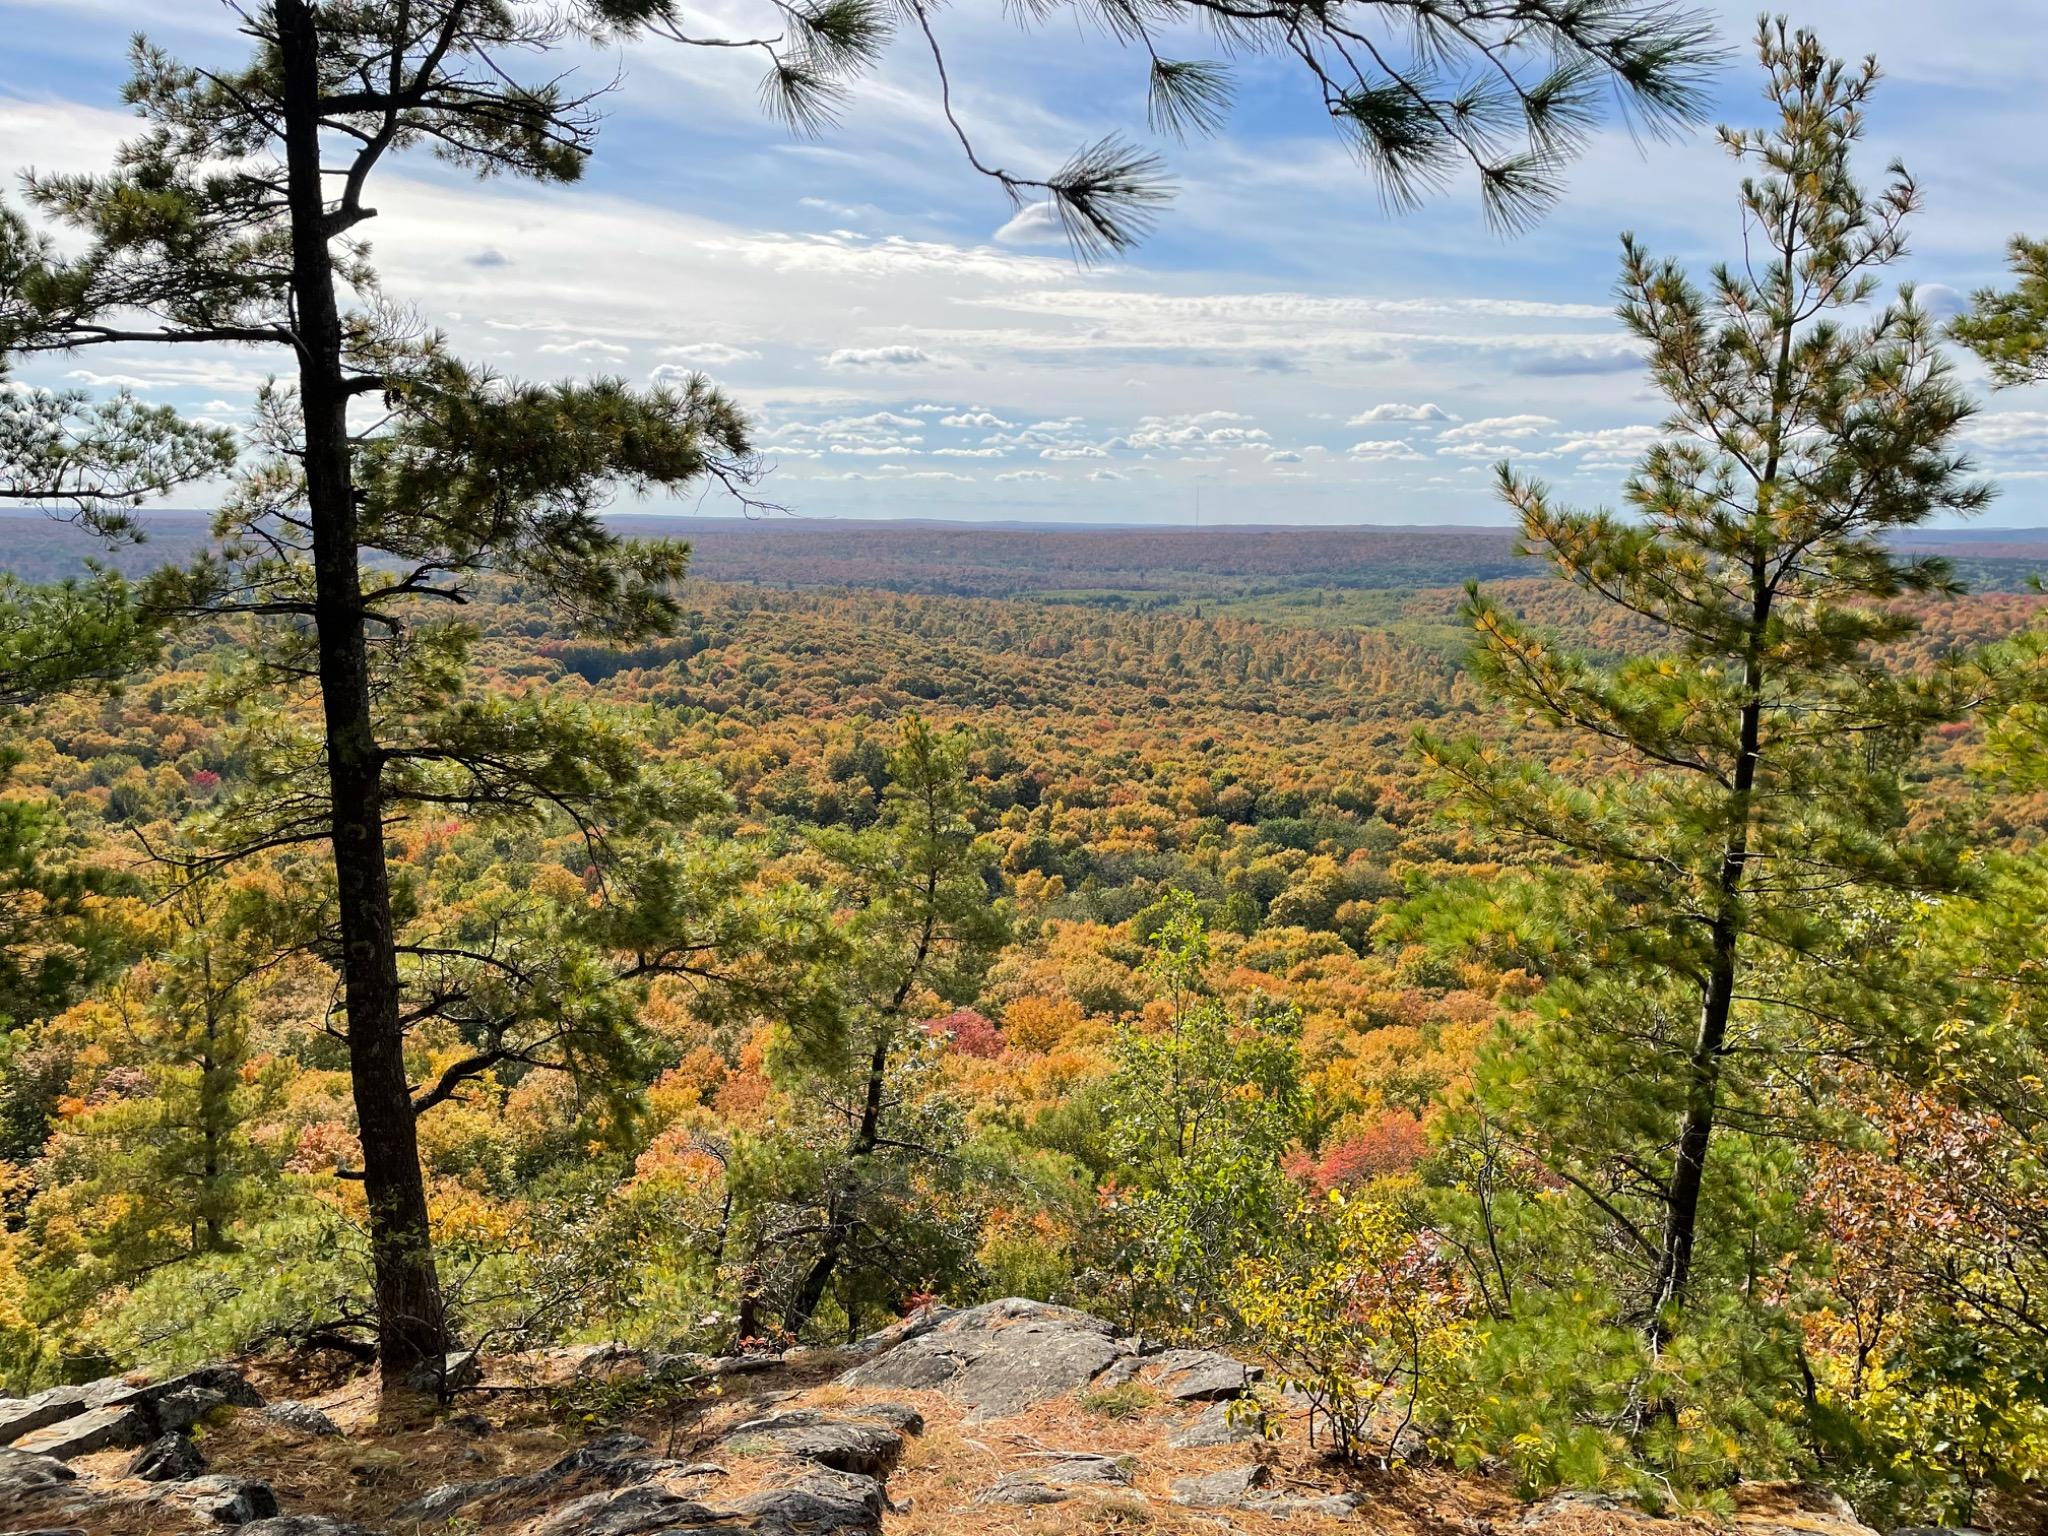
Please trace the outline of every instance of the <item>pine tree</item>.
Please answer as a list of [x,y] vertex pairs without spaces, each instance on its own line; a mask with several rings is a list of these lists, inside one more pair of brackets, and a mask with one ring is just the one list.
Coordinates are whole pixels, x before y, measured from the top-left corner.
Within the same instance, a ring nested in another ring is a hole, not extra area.
[[2048,381],[2048,242],[2016,235],[2009,246],[2010,264],[2018,283],[2010,290],[1983,289],[1974,294],[1972,310],[1952,323],[1952,337],[1978,354],[1990,368],[1995,383],[2003,388]]
[[[141,44],[130,94],[150,124],[109,176],[30,179],[34,201],[90,238],[85,254],[67,259],[16,240],[8,260],[18,279],[0,310],[0,345],[17,349],[85,346],[118,339],[175,344],[233,342],[280,348],[296,367],[295,387],[268,389],[259,405],[258,454],[220,518],[224,555],[158,578],[142,600],[151,614],[241,618],[271,625],[251,649],[280,683],[312,681],[321,720],[317,778],[298,774],[246,827],[228,829],[223,856],[318,842],[330,848],[351,1067],[371,1221],[386,1380],[448,1348],[419,1163],[385,828],[403,800],[524,807],[603,791],[616,758],[580,759],[540,715],[469,710],[461,738],[394,740],[382,726],[446,697],[458,674],[462,637],[418,610],[460,601],[484,566],[525,578],[592,630],[615,638],[654,633],[672,623],[683,549],[620,540],[597,517],[614,486],[679,486],[708,473],[745,474],[747,443],[736,413],[707,386],[636,393],[614,382],[548,387],[507,384],[466,368],[383,306],[350,232],[374,212],[362,202],[370,174],[391,149],[427,145],[474,169],[573,179],[589,146],[588,103],[513,82],[512,57],[557,41],[562,24],[486,4],[333,6],[281,0],[245,19],[256,58],[227,76],[192,70]],[[349,421],[351,401],[381,394],[384,424],[366,431]],[[360,562],[374,548],[408,563],[399,574],[368,574]],[[334,141],[352,146],[343,176],[329,176]]]
[[84,1046],[101,1080],[62,1122],[39,1166],[39,1194],[28,1210],[43,1308],[63,1326],[74,1326],[96,1300],[176,1261],[231,1250],[239,1220],[277,1175],[282,1159],[278,1149],[257,1147],[245,1130],[282,1088],[278,1066],[264,1063],[250,1032],[249,993],[275,963],[266,917],[283,898],[275,878],[240,881],[174,879],[158,904],[162,929],[154,954],[51,1027]]
[[889,778],[877,824],[861,831],[819,837],[849,911],[843,932],[853,956],[847,999],[855,1071],[835,1082],[816,1081],[825,1110],[843,1138],[817,1197],[816,1242],[784,1313],[783,1328],[799,1336],[865,1237],[887,1225],[880,1215],[892,1189],[907,1184],[905,1165],[942,1154],[909,1131],[901,1074],[918,1038],[914,1010],[932,998],[948,1004],[968,1000],[1004,936],[1005,920],[990,891],[991,853],[973,823],[974,798],[967,771],[967,740],[961,732],[939,734],[914,715],[904,721],[899,745],[886,761]]
[[1235,1262],[1277,1235],[1289,1207],[1281,1160],[1308,1128],[1308,1098],[1302,1083],[1301,1015],[1292,1004],[1263,998],[1236,1009],[1214,995],[1209,983],[1210,936],[1194,897],[1175,890],[1135,921],[1152,929],[1150,967],[1165,1007],[1156,1027],[1121,1025],[1113,1042],[1113,1066],[1102,1087],[1103,1132],[1116,1196],[1108,1211],[1116,1255],[1109,1267],[1135,1320],[1197,1335],[1231,1310],[1227,1285]]
[[[1544,485],[1500,468],[1501,492],[1520,520],[1523,544],[1597,601],[1616,605],[1659,638],[1647,652],[1606,666],[1570,654],[1473,589],[1476,671],[1498,698],[1575,739],[1576,753],[1552,770],[1498,751],[1424,738],[1423,751],[1463,803],[1497,829],[1553,845],[1580,874],[1543,1035],[1507,1069],[1521,1115],[1542,1124],[1547,1161],[1596,1205],[1641,1274],[1641,1315],[1657,1331],[1673,1325],[1693,1279],[1716,1130],[1787,1135],[1796,1081],[1840,1053],[1864,1049],[1906,1003],[1889,967],[1902,894],[1946,887],[1958,877],[1945,843],[1907,832],[1905,769],[1921,731],[1943,715],[1945,696],[1889,672],[1880,651],[1916,627],[1899,599],[1952,590],[1943,562],[1899,555],[1891,536],[1939,514],[1975,511],[1988,497],[1952,444],[1970,409],[1939,355],[1934,326],[1909,293],[1876,303],[1878,273],[1901,255],[1917,191],[1899,167],[1874,197],[1855,182],[1850,161],[1878,70],[1832,61],[1811,34],[1764,25],[1757,44],[1778,122],[1765,132],[1722,130],[1729,153],[1757,170],[1742,183],[1746,261],[1716,268],[1704,285],[1625,238],[1620,313],[1674,410],[1625,492],[1631,515],[1563,509]],[[1538,735],[1522,751],[1551,757],[1554,739]]]

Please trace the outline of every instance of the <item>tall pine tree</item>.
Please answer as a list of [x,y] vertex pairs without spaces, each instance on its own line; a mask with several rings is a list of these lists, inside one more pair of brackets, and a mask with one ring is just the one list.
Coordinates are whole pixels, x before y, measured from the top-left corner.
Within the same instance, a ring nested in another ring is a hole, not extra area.
[[1878,274],[1901,256],[1918,193],[1899,167],[1874,196],[1856,182],[1850,162],[1878,70],[1829,59],[1815,36],[1764,25],[1757,44],[1778,121],[1766,131],[1722,130],[1728,152],[1753,170],[1742,183],[1744,262],[1716,267],[1703,283],[1625,238],[1620,317],[1646,346],[1653,382],[1673,406],[1659,440],[1626,484],[1627,515],[1562,508],[1545,486],[1501,466],[1500,491],[1519,518],[1523,545],[1599,604],[1628,615],[1637,653],[1606,665],[1570,653],[1474,589],[1475,669],[1495,695],[1575,746],[1548,769],[1557,741],[1544,733],[1501,750],[1424,738],[1425,753],[1465,806],[1496,828],[1554,846],[1580,874],[1557,984],[1518,1091],[1545,1160],[1595,1204],[1638,1273],[1640,1315],[1656,1336],[1676,1323],[1694,1280],[1716,1133],[1785,1134],[1797,1083],[1837,1053],[1860,1051],[1903,1004],[1886,968],[1897,895],[1946,886],[1957,877],[1944,844],[1908,833],[1904,768],[1943,699],[1888,670],[1881,649],[1916,628],[1901,599],[1950,589],[1944,564],[1899,554],[1893,535],[1938,515],[1975,511],[1988,497],[1952,444],[1970,409],[1939,356],[1935,327],[1908,291],[1882,302]]

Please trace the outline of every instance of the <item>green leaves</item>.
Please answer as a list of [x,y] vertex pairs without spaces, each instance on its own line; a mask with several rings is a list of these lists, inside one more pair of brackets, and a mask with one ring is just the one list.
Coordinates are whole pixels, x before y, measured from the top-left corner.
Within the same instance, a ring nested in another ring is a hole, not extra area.
[[1192,136],[1214,134],[1222,128],[1230,98],[1229,70],[1216,62],[1153,58],[1147,98],[1147,118],[1153,131],[1184,140]]
[[154,655],[159,641],[155,626],[137,606],[135,588],[116,572],[96,571],[86,579],[41,586],[26,585],[0,574],[0,708],[20,708],[81,684],[114,682]]
[[1289,1005],[1271,1003],[1234,1011],[1206,993],[1207,932],[1191,897],[1173,892],[1154,931],[1151,965],[1168,1012],[1164,1022],[1120,1026],[1113,1042],[1113,1067],[1102,1092],[1106,1150],[1113,1173],[1109,1219],[1117,1256],[1107,1267],[1133,1310],[1171,1328],[1194,1329],[1223,1306],[1232,1264],[1274,1231],[1285,1204],[1280,1159],[1307,1129],[1308,1097],[1301,1081],[1301,1015]]
[[388,397],[395,413],[389,429],[366,440],[358,450],[356,475],[362,501],[362,542],[417,563],[412,576],[368,591],[370,605],[396,604],[488,567],[533,582],[586,633],[626,642],[669,632],[678,612],[672,589],[686,567],[686,544],[625,539],[602,521],[601,511],[619,491],[675,490],[706,476],[742,486],[756,473],[746,425],[733,403],[697,375],[678,389],[635,390],[618,380],[541,385],[505,383],[429,351],[412,374],[393,382]]
[[[1759,169],[1742,187],[1746,260],[1700,281],[1625,237],[1620,309],[1672,411],[1626,486],[1627,514],[1560,507],[1547,486],[1500,467],[1501,496],[1518,516],[1524,550],[1630,619],[1632,637],[1620,658],[1593,661],[1474,590],[1472,670],[1526,727],[1500,747],[1419,739],[1451,803],[1495,830],[1551,848],[1563,868],[1528,887],[1550,972],[1532,1027],[1504,1037],[1478,1076],[1475,1111],[1486,1130],[1562,1186],[1554,1198],[1587,1225],[1574,1249],[1622,1322],[1646,1328],[1657,1359],[1710,1379],[1786,1366],[1768,1347],[1785,1321],[1756,1290],[1756,1253],[1802,1253],[1812,1217],[1774,1194],[1797,1176],[1795,1147],[1855,1133],[1837,1095],[1848,1073],[1912,1069],[1901,1043],[1950,1004],[1952,980],[1912,939],[1920,903],[1975,883],[1961,840],[1911,798],[1920,737],[1962,706],[1958,687],[1895,675],[1887,650],[1916,629],[1900,598],[1949,591],[1947,568],[1896,554],[1894,533],[1987,500],[1953,443],[1969,411],[1910,292],[1862,317],[1879,272],[1901,252],[1916,193],[1899,170],[1873,198],[1855,183],[1850,162],[1876,71],[1830,61],[1812,35],[1766,24],[1757,45],[1780,120],[1766,131],[1723,133],[1731,153]],[[1518,1290],[1490,1207],[1461,1239],[1500,1298]],[[1679,1483],[1701,1480],[1684,1460],[1711,1447],[1636,1427],[1627,1446]],[[1567,1435],[1533,1462],[1554,1468],[1593,1449]],[[1713,1357],[1748,1328],[1760,1339],[1750,1365]],[[1531,1271],[1555,1268],[1557,1256],[1530,1249]]]
[[68,514],[93,533],[111,540],[138,540],[141,532],[128,510],[141,502],[227,473],[236,457],[236,440],[229,431],[185,422],[171,407],[146,405],[126,390],[96,404],[84,391],[53,392],[11,385],[0,372],[0,501],[23,501]]
[[2010,245],[2010,264],[2017,281],[2011,290],[1982,289],[1975,293],[1972,311],[1952,322],[1949,335],[1984,359],[1998,385],[2010,387],[2048,379],[2048,242],[2015,235]]
[[1158,211],[1170,198],[1170,189],[1160,157],[1112,136],[1081,149],[1044,183],[1055,214],[1078,255],[1086,261],[1130,250],[1150,232]]
[[969,997],[1007,930],[1005,916],[994,900],[988,874],[994,858],[971,819],[975,803],[966,772],[967,737],[962,730],[940,733],[914,715],[903,721],[899,743],[887,760],[888,781],[876,826],[859,832],[820,831],[814,841],[835,867],[836,883],[852,910],[846,928],[862,981],[862,1005],[876,1029],[892,1032],[900,1027],[906,1009],[926,991],[947,1003]]

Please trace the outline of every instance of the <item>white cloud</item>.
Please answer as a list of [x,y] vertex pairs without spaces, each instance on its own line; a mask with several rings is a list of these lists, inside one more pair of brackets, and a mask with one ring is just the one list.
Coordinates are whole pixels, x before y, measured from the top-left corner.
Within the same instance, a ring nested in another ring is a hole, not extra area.
[[1137,451],[1186,450],[1205,448],[1263,448],[1271,439],[1264,429],[1243,425],[1253,419],[1241,413],[1221,409],[1175,416],[1148,415],[1141,418],[1133,430],[1111,444]]
[[1114,469],[1098,469],[1088,474],[1087,479],[1094,482],[1119,482],[1124,481],[1126,477]]
[[1022,469],[1000,473],[993,478],[999,483],[1030,483],[1055,481],[1058,477],[1041,470],[1031,469]]
[[[1424,476],[1458,487],[1476,512],[1486,460],[1506,453],[1606,481],[1643,446],[1630,423],[1656,414],[1641,388],[1639,349],[1607,312],[1612,233],[1622,214],[1661,229],[1664,248],[1726,255],[1733,231],[1709,190],[1731,185],[1708,145],[1656,149],[1652,176],[1620,134],[1574,169],[1572,196],[1525,246],[1475,253],[1471,199],[1452,194],[1413,218],[1381,221],[1362,186],[1332,187],[1327,171],[1343,158],[1262,117],[1195,153],[1162,241],[1095,268],[1077,267],[1041,206],[984,238],[1011,210],[947,153],[927,85],[884,76],[840,133],[812,145],[744,137],[756,195],[716,218],[677,188],[637,181],[633,197],[499,181],[476,185],[403,157],[380,178],[371,236],[388,290],[469,355],[511,376],[702,367],[752,381],[734,390],[786,471],[777,499],[820,515],[857,506],[854,490],[823,485],[811,465],[867,472],[870,508],[902,508],[876,467],[886,462],[1009,479],[994,493],[1028,506],[1104,464],[1184,490],[1201,465],[1251,492],[1276,487],[1269,512],[1280,521],[1431,516]],[[1911,268],[1929,305],[1946,312],[1957,293],[1999,278],[1997,244],[2026,181],[2023,134],[2013,133],[1999,163],[1928,140],[1920,152],[1963,168]],[[110,347],[81,356],[23,360],[21,378],[54,386],[81,363],[108,388],[125,379],[195,414],[222,415],[290,359],[276,352]],[[0,93],[0,161],[58,172],[102,169],[134,119],[50,96],[73,89],[69,73],[28,100]],[[1007,163],[1049,163],[1091,128],[1106,64],[1090,51],[1053,104],[980,88],[976,114]],[[650,56],[630,61],[630,110],[609,131],[626,164],[649,148],[647,116],[684,144],[682,68]],[[2001,409],[1967,429],[1989,470],[2005,479],[2048,465],[2048,421]],[[1297,278],[1302,248],[1372,249],[1345,287]],[[84,7],[101,19],[124,14],[114,0],[16,0],[29,28]],[[1958,145],[1991,119],[2024,124],[2023,106],[1955,101]],[[2000,520],[2036,521],[2048,497],[2015,481]],[[751,71],[713,62],[688,68],[735,78],[719,100],[749,98]],[[134,0],[149,24],[192,9],[176,0]],[[1175,516],[1178,494],[1149,503],[1125,490],[1135,516]],[[1349,476],[1328,473],[1354,440],[1400,438],[1354,452]],[[939,484],[931,500],[970,505],[972,487]],[[1980,0],[2007,21],[2039,0]],[[1362,482],[1386,489],[1371,508],[1350,494]],[[902,233],[817,232],[831,222]],[[1874,15],[1843,0],[1815,0],[1844,14]],[[687,293],[694,325],[664,299]]]
[[1353,428],[1390,422],[1416,422],[1451,421],[1457,419],[1432,402],[1412,404],[1390,402],[1377,405],[1350,418],[1344,425]]
[[1015,424],[984,410],[976,410],[949,415],[942,418],[940,425],[955,428],[1009,428]]
[[926,424],[918,418],[883,410],[859,416],[845,416],[832,419],[819,424],[818,431],[849,431],[874,427],[921,428]]
[[571,355],[592,354],[621,358],[630,356],[631,349],[627,346],[594,338],[586,337],[574,339],[550,342],[540,345],[536,350],[543,355]]
[[825,366],[835,368],[885,368],[931,366],[935,360],[921,348],[905,344],[874,347],[852,347],[836,349],[821,359]]
[[2048,451],[2048,411],[2017,410],[1985,412],[1965,423],[1964,434],[1971,442],[1996,450],[2030,453]]
[[1584,468],[1631,466],[1663,436],[1655,425],[1638,424],[1596,430],[1567,437],[1556,445],[1554,452],[1560,455],[1581,455]]
[[1028,204],[994,232],[992,237],[998,244],[1025,246],[1054,246],[1067,244],[1067,238],[1056,213],[1048,202]]
[[1518,459],[1549,458],[1557,456],[1553,451],[1540,450],[1533,447],[1503,443],[1465,442],[1437,447],[1437,452],[1440,456],[1492,461],[1510,458]]
[[706,367],[719,367],[757,359],[762,355],[757,351],[716,342],[665,346],[660,349],[660,356],[675,358],[685,363]]
[[1416,452],[1406,440],[1367,440],[1353,444],[1348,451],[1352,459],[1369,462],[1421,461],[1424,456]]
[[1524,414],[1512,416],[1486,418],[1446,429],[1439,436],[1438,441],[1445,444],[1505,438],[1514,439],[1538,436],[1560,425],[1555,419],[1544,415]]

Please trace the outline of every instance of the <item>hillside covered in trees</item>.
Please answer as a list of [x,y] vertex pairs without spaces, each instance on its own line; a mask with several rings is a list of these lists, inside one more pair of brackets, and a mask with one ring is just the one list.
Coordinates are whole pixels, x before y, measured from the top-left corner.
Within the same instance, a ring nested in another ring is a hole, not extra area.
[[[132,346],[257,348],[278,370],[234,429],[137,398],[6,385],[0,399],[0,914],[0,1499],[129,1531],[243,1524],[268,1536],[446,1529],[539,1536],[1100,1529],[1339,1529],[1382,1512],[1387,1530],[1638,1531],[1737,1518],[1754,1531],[2044,1527],[2048,1471],[2048,537],[1965,526],[1998,492],[1961,445],[1977,404],[1954,359],[1975,354],[2000,388],[2048,378],[2043,249],[2016,241],[2013,282],[1944,324],[1892,275],[1921,195],[1901,167],[1867,183],[1860,140],[1880,76],[1783,21],[1758,29],[1765,126],[1721,131],[1740,172],[1737,262],[1701,271],[1623,239],[1617,316],[1663,412],[1609,509],[1583,509],[1503,454],[1500,529],[871,526],[768,509],[753,422],[707,377],[522,383],[466,361],[380,289],[357,229],[386,154],[429,149],[461,169],[569,184],[594,150],[594,99],[525,66],[588,42],[762,51],[771,104],[813,129],[905,30],[930,44],[944,118],[972,164],[1095,259],[1132,249],[1165,197],[1157,161],[1107,140],[1042,178],[991,167],[958,120],[929,9],[783,5],[775,38],[702,38],[663,0],[524,7],[477,0],[276,0],[235,10],[244,68],[193,70],[139,43],[128,98],[146,121],[104,176],[29,177],[29,215],[0,204],[0,361]],[[1154,126],[1214,129],[1229,75],[1159,53],[1157,30],[1199,21],[1233,53],[1295,70],[1398,204],[1465,166],[1509,226],[1538,210],[1604,102],[1674,132],[1700,118],[1707,22],[1666,5],[1442,0],[1261,10],[1169,0],[1094,16],[1147,55]],[[755,515],[706,520],[629,509],[710,484]],[[1407,70],[1357,59],[1391,9],[1422,30]],[[303,1512],[243,1473],[286,1454]]]

